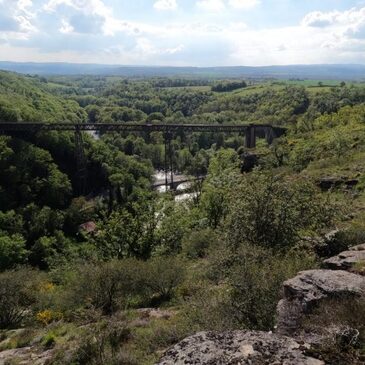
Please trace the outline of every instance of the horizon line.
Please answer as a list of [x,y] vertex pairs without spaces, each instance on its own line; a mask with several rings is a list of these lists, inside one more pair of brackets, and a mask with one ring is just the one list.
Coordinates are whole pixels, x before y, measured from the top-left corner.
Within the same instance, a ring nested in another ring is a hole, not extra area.
[[101,66],[116,67],[140,67],[144,68],[148,67],[153,68],[162,68],[160,67],[169,68],[236,68],[240,67],[253,68],[276,67],[305,66],[361,66],[365,67],[365,63],[318,63],[278,64],[256,65],[258,66],[248,65],[229,65],[200,66],[188,65],[184,66],[168,65],[164,65],[132,64],[120,64],[96,63],[80,62],[58,61],[22,61],[0,60],[0,63],[30,64],[41,64],[58,65],[62,64],[67,65]]

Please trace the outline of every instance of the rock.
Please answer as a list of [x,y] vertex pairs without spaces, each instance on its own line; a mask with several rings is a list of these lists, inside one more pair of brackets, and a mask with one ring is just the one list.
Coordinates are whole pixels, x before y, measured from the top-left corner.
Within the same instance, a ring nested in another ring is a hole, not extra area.
[[344,271],[340,270],[311,270],[301,272],[294,278],[286,281],[283,285],[283,298],[279,303],[277,307],[277,333],[285,335],[295,335],[300,326],[300,322],[305,314],[310,314],[323,299],[358,297],[365,295],[365,277]]
[[323,177],[318,181],[318,185],[323,191],[327,191],[336,187],[337,187],[341,186],[344,182],[345,181],[341,178],[329,177]]
[[5,365],[10,363],[12,364],[37,365],[46,365],[52,358],[53,354],[53,350],[48,350],[43,352],[37,353],[33,353],[31,347],[25,347],[23,348],[11,349],[0,352],[0,365]]
[[85,234],[90,234],[95,233],[95,232],[97,228],[96,223],[92,221],[91,221],[84,223],[79,226],[79,232],[81,232]]
[[364,244],[360,244],[349,248],[350,251],[365,251],[365,242]]
[[321,365],[325,363],[319,360],[305,355],[305,352],[310,346],[301,345],[294,340],[286,337],[266,332],[246,331],[233,331],[224,333],[208,332],[201,332],[185,339],[165,352],[158,365],[181,365],[185,364],[204,365],[243,365],[247,364],[254,365],[299,365]]
[[335,270],[341,270],[356,271],[355,265],[358,264],[365,263],[365,243],[348,249],[350,250],[342,252],[336,256],[332,257],[328,259],[324,260],[323,265],[324,268]]
[[343,177],[324,177],[320,179],[319,178],[318,185],[323,191],[327,191],[332,189],[341,187],[342,186],[346,188],[344,189],[352,189],[360,182],[356,179],[350,179]]
[[141,318],[169,319],[175,315],[176,315],[176,312],[171,310],[167,310],[151,308],[142,308],[137,310]]

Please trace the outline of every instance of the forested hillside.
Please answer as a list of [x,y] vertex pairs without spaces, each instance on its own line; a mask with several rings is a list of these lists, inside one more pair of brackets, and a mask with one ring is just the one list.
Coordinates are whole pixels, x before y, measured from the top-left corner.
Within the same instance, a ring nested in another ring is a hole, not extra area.
[[[0,136],[0,350],[14,350],[8,364],[17,364],[17,356],[29,356],[16,350],[29,347],[38,356],[46,356],[49,364],[153,364],[165,349],[186,336],[202,330],[224,330],[239,329],[272,330],[275,325],[275,310],[282,282],[302,270],[318,267],[319,261],[365,241],[365,84],[288,81],[260,81],[165,78],[125,79],[117,77],[85,76],[26,76],[0,71],[0,122],[140,123],[265,124],[286,127],[288,132],[271,145],[259,138],[256,149],[244,148],[244,136],[232,133],[178,133],[171,141],[174,172],[192,176],[205,176],[204,181],[190,184],[188,200],[177,199],[172,191],[161,193],[152,188],[154,174],[166,165],[163,133],[107,133],[100,135],[83,134],[88,179],[86,190],[80,195],[74,134],[67,132],[18,133]],[[358,325],[359,341],[354,345],[345,344],[333,359],[327,348],[318,352],[332,364],[361,364],[365,346],[365,324],[362,318]],[[256,165],[247,167],[248,159]]]

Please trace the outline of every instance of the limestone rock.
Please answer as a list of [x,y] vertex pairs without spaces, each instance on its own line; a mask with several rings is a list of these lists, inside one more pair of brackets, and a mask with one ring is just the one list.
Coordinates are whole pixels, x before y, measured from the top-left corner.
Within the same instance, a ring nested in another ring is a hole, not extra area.
[[345,251],[336,256],[330,258],[326,260],[324,260],[323,265],[325,268],[335,270],[346,270],[353,271],[355,265],[364,262],[365,264],[365,244],[355,246],[351,248],[347,251]]
[[271,333],[251,331],[233,331],[224,333],[208,332],[201,332],[185,339],[168,350],[157,365],[183,365],[187,364],[202,365],[244,365],[248,364],[253,365],[295,365],[299,364],[304,365],[322,365],[324,362],[305,355],[305,350],[309,347],[301,345],[292,339]]
[[279,303],[277,309],[277,332],[281,334],[290,335],[294,335],[300,324],[301,320],[305,314],[309,314],[322,300],[327,299],[355,297],[359,297],[365,294],[365,277],[341,270],[310,270],[301,272],[294,278],[286,281],[283,285],[283,291],[284,297]]

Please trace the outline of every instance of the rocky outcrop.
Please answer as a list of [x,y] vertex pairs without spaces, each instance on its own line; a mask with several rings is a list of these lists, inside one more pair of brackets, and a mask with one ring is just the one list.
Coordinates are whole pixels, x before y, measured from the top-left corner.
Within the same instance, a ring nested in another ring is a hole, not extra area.
[[207,332],[201,332],[185,339],[168,350],[160,361],[158,365],[179,365],[192,364],[196,365],[200,364],[209,365],[243,365],[247,364],[254,365],[272,365],[276,364],[291,365],[322,365],[324,362],[305,355],[306,346],[298,343],[292,339],[271,333],[246,331],[234,331],[225,333]]
[[344,177],[324,177],[320,179],[319,178],[318,185],[323,191],[327,191],[332,189],[341,188],[348,189],[346,190],[353,189],[360,182],[356,179],[351,179]]
[[281,334],[290,335],[294,335],[297,330],[304,315],[311,313],[314,308],[325,299],[334,299],[354,297],[359,297],[365,294],[365,277],[341,270],[311,270],[299,273],[295,278],[286,281],[283,285],[283,294],[284,298],[279,302],[277,309],[277,332]]
[[35,352],[32,347],[26,347],[22,348],[5,350],[0,352],[0,365],[17,364],[26,365],[30,364],[35,365],[44,365],[50,362],[52,358],[53,354],[52,350],[43,351],[39,352]]
[[354,272],[364,274],[361,272],[361,268],[357,268],[357,265],[365,264],[365,243],[351,248],[347,251],[342,252],[338,255],[328,259],[323,262],[323,267],[328,269],[335,270],[346,270]]
[[[358,264],[364,262],[365,254],[365,244],[353,248],[327,260],[323,264],[326,269],[304,271],[283,283],[283,298],[277,306],[277,326],[276,333],[249,331],[235,331],[222,333],[210,332],[202,332],[187,338],[168,350],[158,364],[167,365],[199,364],[203,365],[274,364],[310,364],[315,365],[324,364],[323,361],[310,357],[306,350],[310,349],[312,344],[319,344],[326,338],[319,334],[301,334],[301,324],[307,315],[311,314],[315,308],[326,299],[345,299],[365,296],[365,276],[350,272]],[[347,334],[351,334],[352,328],[346,328],[345,333],[342,328],[340,332],[342,337]],[[337,335],[339,328],[335,327],[326,331]]]

